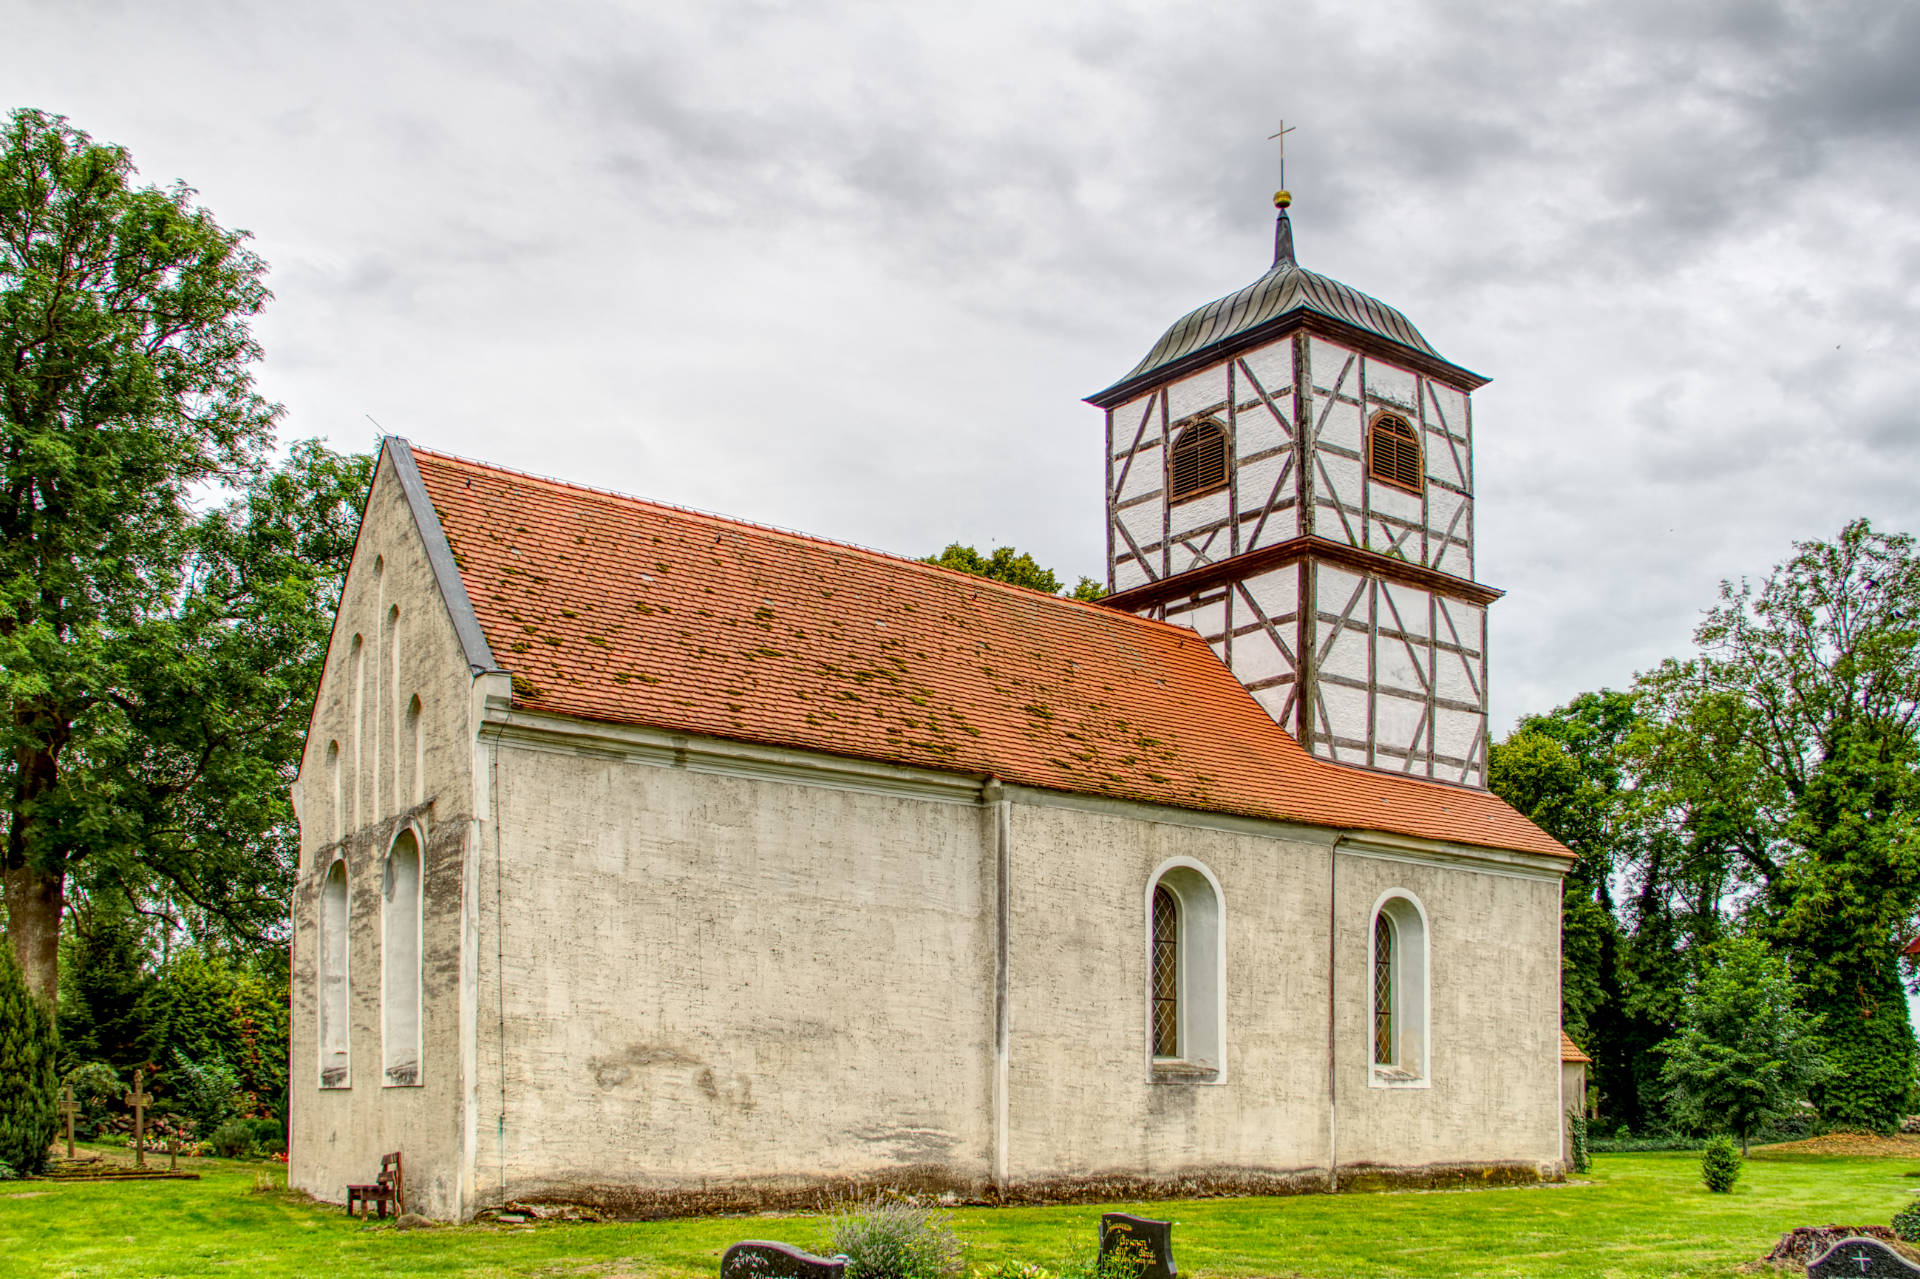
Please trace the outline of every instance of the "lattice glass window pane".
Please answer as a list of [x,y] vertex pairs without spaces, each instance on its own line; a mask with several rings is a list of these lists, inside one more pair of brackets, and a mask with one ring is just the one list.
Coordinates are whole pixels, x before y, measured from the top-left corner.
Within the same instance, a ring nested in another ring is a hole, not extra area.
[[1373,1059],[1376,1064],[1389,1065],[1393,1064],[1393,937],[1392,926],[1385,913],[1376,914],[1374,929],[1373,990]]
[[1178,1057],[1178,905],[1172,893],[1164,887],[1156,887],[1153,897],[1153,930],[1151,983],[1152,1003],[1153,1055],[1166,1057]]

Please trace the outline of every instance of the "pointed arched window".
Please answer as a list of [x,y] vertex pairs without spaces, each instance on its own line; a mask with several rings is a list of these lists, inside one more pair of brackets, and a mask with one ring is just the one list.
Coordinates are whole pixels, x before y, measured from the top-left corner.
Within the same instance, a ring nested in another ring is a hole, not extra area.
[[1176,436],[1168,453],[1170,501],[1179,502],[1224,488],[1227,484],[1228,444],[1226,430],[1216,421],[1209,419],[1189,425]]
[[1369,474],[1372,479],[1416,492],[1421,490],[1423,475],[1419,438],[1413,427],[1403,419],[1384,413],[1374,420],[1369,432]]

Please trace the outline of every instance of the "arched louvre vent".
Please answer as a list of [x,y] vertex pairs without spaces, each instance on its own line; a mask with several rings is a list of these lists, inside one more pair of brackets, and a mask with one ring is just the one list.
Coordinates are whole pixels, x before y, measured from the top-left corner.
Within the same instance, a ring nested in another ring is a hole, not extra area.
[[1412,490],[1420,489],[1423,476],[1418,438],[1413,428],[1401,418],[1383,416],[1375,420],[1370,433],[1370,452],[1369,473],[1374,479]]
[[1177,502],[1221,488],[1227,483],[1227,434],[1218,422],[1206,420],[1183,429],[1173,442],[1169,460],[1171,500]]

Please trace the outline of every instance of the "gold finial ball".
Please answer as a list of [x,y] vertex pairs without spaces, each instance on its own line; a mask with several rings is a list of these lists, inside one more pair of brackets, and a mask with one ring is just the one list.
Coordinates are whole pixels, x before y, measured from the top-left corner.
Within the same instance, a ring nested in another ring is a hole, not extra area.
[[1288,208],[1291,203],[1291,196],[1289,192],[1285,190],[1280,190],[1275,193],[1273,197],[1273,203],[1276,208],[1283,209]]

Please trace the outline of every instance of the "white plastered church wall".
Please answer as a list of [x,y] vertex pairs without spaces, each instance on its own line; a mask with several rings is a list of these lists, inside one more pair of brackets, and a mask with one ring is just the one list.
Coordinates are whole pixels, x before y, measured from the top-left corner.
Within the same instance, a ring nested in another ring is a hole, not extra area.
[[[470,958],[465,946],[472,779],[469,691],[474,683],[391,457],[383,456],[369,499],[314,708],[295,796],[300,825],[300,859],[293,904],[289,1178],[292,1185],[328,1202],[342,1201],[347,1184],[372,1181],[384,1153],[402,1151],[410,1206],[435,1216],[457,1218],[470,1210],[472,1187],[468,1157],[470,1054],[462,1012]],[[337,863],[347,876],[346,1087],[322,1087],[320,986],[322,885]],[[395,887],[385,862],[395,839],[408,828],[420,842],[417,1026],[385,1008],[387,982],[403,987],[406,979],[386,962],[387,894]],[[395,1054],[389,1054],[389,1030],[418,1039]],[[416,1084],[406,1085],[402,1068],[408,1056],[416,1057]],[[421,701],[417,718],[408,714],[415,696]]]
[[[1559,1156],[1557,1109],[1559,870],[1548,859],[1488,857],[1451,846],[1363,846],[1323,829],[1214,820],[1131,805],[1021,791],[1012,826],[1010,1172],[1016,1182],[1141,1181],[1324,1183],[1332,1159],[1343,1169],[1495,1164],[1552,1174]],[[1148,950],[1141,943],[1141,893],[1168,864],[1203,866],[1219,886],[1226,953],[1223,1080],[1159,1077],[1143,1067]],[[1428,922],[1427,1062],[1421,1087],[1385,1100],[1371,1086],[1368,944],[1375,902],[1389,890],[1418,898]],[[1336,1075],[1328,1075],[1330,924]]]
[[489,1197],[586,1195],[655,1212],[726,1206],[728,1193],[756,1196],[785,1183],[929,1176],[983,1186],[990,1172],[993,969],[990,910],[994,848],[981,805],[754,777],[627,758],[609,745],[571,745],[519,731],[528,716],[496,710],[493,783],[500,847],[483,860],[505,872],[483,886],[480,1034],[482,1183]]

